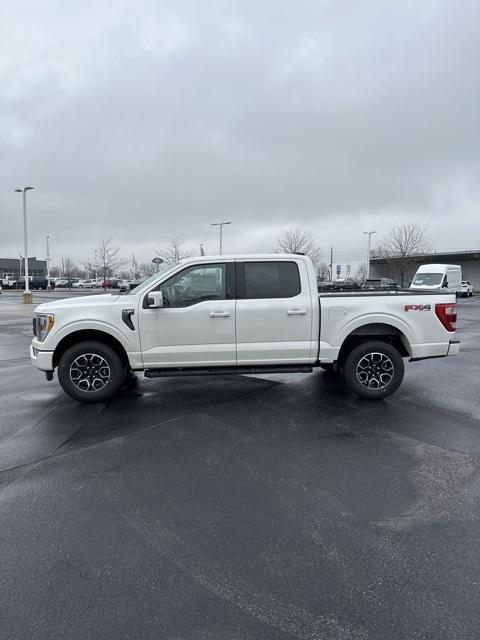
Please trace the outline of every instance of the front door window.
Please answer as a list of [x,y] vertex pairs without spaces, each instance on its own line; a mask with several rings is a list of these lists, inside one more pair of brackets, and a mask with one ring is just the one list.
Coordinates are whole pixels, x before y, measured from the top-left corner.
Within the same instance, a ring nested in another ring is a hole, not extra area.
[[213,300],[226,300],[226,280],[225,276],[226,268],[225,264],[216,264],[214,265],[199,265],[187,268],[160,285],[158,289],[162,291],[164,302],[164,306],[172,308],[185,307],[191,306],[204,301]]

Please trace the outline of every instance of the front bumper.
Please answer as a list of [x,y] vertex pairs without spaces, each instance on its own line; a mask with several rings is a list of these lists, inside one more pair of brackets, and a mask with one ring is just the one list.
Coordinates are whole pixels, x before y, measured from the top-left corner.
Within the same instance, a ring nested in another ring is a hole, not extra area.
[[53,351],[45,351],[39,350],[34,344],[30,344],[30,353],[31,361],[32,365],[39,369],[43,371],[53,371]]

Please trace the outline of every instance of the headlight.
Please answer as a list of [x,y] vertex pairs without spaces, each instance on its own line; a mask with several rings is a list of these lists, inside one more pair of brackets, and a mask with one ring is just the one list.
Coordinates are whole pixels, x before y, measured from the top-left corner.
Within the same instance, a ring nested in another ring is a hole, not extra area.
[[36,337],[38,341],[43,342],[53,327],[54,325],[54,314],[40,314],[36,316],[36,321],[35,325],[36,331]]

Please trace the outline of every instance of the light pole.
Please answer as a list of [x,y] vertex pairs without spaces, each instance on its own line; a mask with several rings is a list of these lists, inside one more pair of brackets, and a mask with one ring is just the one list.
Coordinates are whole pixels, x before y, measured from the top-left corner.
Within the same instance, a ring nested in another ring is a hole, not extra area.
[[27,228],[27,220],[26,197],[26,192],[35,188],[27,186],[23,188],[16,188],[15,191],[23,194],[23,211],[24,233],[24,255],[25,253],[24,262],[25,264],[24,269],[25,285],[25,289],[22,295],[23,303],[28,304],[32,304],[32,294],[30,293],[29,284],[28,261],[28,251]]
[[50,275],[50,262],[49,243],[50,235],[46,235],[46,252],[47,272],[47,290],[51,290]]
[[155,265],[156,272],[158,273],[160,268],[160,264],[161,264],[165,261],[160,257],[155,257],[152,259],[152,263],[156,264]]
[[370,262],[371,242],[371,236],[376,233],[378,232],[376,231],[364,231],[363,233],[368,235],[368,244],[367,265],[367,271],[366,278],[368,279],[370,275]]
[[231,224],[230,220],[225,222],[213,223],[211,223],[211,226],[218,226],[219,228],[219,255],[222,255],[222,246],[223,226],[226,225]]

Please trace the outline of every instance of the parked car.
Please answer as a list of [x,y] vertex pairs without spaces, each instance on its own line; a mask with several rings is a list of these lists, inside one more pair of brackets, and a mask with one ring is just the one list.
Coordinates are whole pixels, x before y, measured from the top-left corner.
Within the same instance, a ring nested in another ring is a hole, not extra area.
[[473,287],[469,281],[462,281],[461,290],[461,296],[464,297],[469,297],[473,296],[474,291]]
[[17,279],[9,277],[5,277],[2,281],[2,287],[6,289],[16,289],[18,284]]
[[45,372],[50,381],[57,366],[59,381],[64,391],[75,399],[84,402],[106,401],[122,390],[128,369],[145,372],[146,377],[311,372],[315,368],[328,368],[340,373],[349,389],[359,397],[379,401],[396,391],[404,377],[404,357],[412,361],[459,354],[460,345],[455,335],[456,301],[454,294],[442,292],[388,291],[328,292],[317,294],[315,269],[309,257],[294,254],[192,257],[167,266],[124,295],[84,297],[41,304],[34,311],[34,336],[30,350],[32,365]]
[[361,288],[364,290],[377,290],[381,289],[386,290],[392,290],[400,288],[393,280],[394,279],[383,277],[385,278],[368,278],[362,286]]
[[80,280],[77,278],[72,278],[70,279],[63,278],[56,280],[55,284],[56,288],[71,288]]
[[118,288],[120,292],[125,292],[130,290],[130,286],[133,282],[130,280],[119,280],[117,284],[117,288]]
[[342,280],[318,282],[317,287],[319,292],[324,291],[352,291],[360,289],[358,283],[353,280],[349,279],[340,279]]
[[137,287],[144,282],[145,278],[140,279],[136,280],[135,280],[130,283],[130,290],[132,290]]
[[[48,281],[46,277],[42,276],[29,276],[28,280],[29,282],[29,289],[32,290],[46,290],[48,286]],[[25,289],[25,278],[23,275],[18,282],[18,288]]]
[[104,288],[117,288],[119,280],[116,278],[107,278],[106,280],[102,280],[101,285]]

